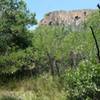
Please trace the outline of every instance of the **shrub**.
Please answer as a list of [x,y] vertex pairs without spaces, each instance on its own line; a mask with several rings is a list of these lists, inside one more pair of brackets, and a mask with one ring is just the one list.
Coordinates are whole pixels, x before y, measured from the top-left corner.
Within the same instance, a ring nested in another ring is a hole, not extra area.
[[68,100],[100,100],[100,95],[99,97],[100,91],[100,64],[94,64],[88,61],[84,61],[80,63],[77,69],[70,69],[67,71],[66,71],[64,76],[63,77],[64,85],[65,89],[68,93],[69,95],[66,96],[70,99]]
[[2,56],[0,56],[0,73],[13,73],[17,71],[17,70],[21,70],[22,66],[23,68],[27,68],[34,67],[32,65],[33,63],[32,62],[33,56],[31,48],[27,48],[26,50],[21,50],[17,52],[13,52],[8,55]]

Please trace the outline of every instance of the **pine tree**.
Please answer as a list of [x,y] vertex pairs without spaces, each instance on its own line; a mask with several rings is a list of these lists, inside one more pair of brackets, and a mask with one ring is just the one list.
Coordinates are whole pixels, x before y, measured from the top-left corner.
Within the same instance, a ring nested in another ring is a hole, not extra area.
[[28,26],[36,24],[35,14],[29,12],[29,10],[27,9],[25,1],[21,0],[0,0],[0,54],[5,54],[9,52],[7,51],[11,51],[14,47],[15,51],[17,49],[24,49],[31,45],[31,37],[27,27]]

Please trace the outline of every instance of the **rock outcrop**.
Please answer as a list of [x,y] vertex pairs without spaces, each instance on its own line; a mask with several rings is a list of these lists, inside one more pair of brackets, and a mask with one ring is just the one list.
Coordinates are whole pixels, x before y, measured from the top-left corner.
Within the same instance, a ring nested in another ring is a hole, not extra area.
[[91,10],[87,9],[88,10],[80,10],[66,11],[55,11],[47,13],[44,18],[40,21],[39,25],[70,25],[74,24],[75,25],[79,25],[80,23],[85,21],[87,16],[92,12],[95,10]]

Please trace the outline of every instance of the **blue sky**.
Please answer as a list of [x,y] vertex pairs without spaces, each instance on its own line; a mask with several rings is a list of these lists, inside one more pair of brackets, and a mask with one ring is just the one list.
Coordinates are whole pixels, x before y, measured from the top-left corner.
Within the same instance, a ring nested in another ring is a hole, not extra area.
[[31,12],[35,12],[36,14],[36,18],[39,20],[43,18],[44,14],[50,12],[50,11],[59,10],[68,10],[83,9],[88,9],[86,8],[92,9],[96,8],[97,3],[100,3],[100,0],[26,0],[27,4],[27,6]]

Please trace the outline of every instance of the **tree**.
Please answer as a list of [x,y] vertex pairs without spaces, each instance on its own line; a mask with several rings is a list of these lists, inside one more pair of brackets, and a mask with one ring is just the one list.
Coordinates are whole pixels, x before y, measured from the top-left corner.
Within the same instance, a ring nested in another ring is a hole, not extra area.
[[[55,25],[51,26],[41,26],[36,29],[33,33],[34,33],[33,42],[34,53],[34,57],[35,63],[36,61],[38,65],[35,67],[40,66],[41,66],[43,70],[49,69],[51,70],[51,74],[53,75],[58,74],[59,76],[59,73],[63,72],[67,66],[71,66],[71,62],[69,61],[72,61],[73,58],[73,61],[72,63],[76,62],[75,63],[74,65],[79,63],[80,60],[84,58],[85,57],[81,57],[81,55],[84,55],[83,48],[88,44],[84,45],[84,41],[83,37],[84,33],[72,33],[68,31],[67,32],[67,28],[62,26],[63,27],[59,26],[54,26]],[[74,53],[73,56],[69,57],[69,55],[71,52],[72,51]],[[86,41],[86,38],[85,39]]]
[[[94,41],[93,40],[94,44],[96,50],[95,51],[97,60],[98,60],[99,63],[100,61],[100,42],[99,41],[100,37],[99,32],[100,34],[100,14],[98,12],[98,10],[93,13],[91,15],[88,19],[87,21],[87,25],[90,26],[90,27]],[[98,6],[99,8],[99,5]]]
[[6,54],[10,51],[19,49],[24,49],[31,45],[31,35],[29,31],[28,30],[27,26],[36,24],[35,14],[31,13],[27,9],[25,1],[21,0],[0,0],[0,20],[1,18],[0,23],[0,54]]
[[66,28],[65,28],[58,26],[41,26],[37,28],[34,32],[33,44],[35,61],[38,65],[35,67],[39,66],[43,67],[41,68],[45,70],[48,69],[46,70],[50,69],[51,70],[51,74],[53,75],[58,74],[59,76],[59,72],[60,66],[58,65],[62,64],[60,62],[64,55],[62,54],[64,54],[63,51],[64,47],[62,47],[63,42],[64,43],[63,41],[67,34]]
[[24,0],[0,0],[0,74],[5,73],[11,74],[17,71],[23,69],[21,68],[26,68],[26,69],[32,66],[33,62],[30,60],[33,58],[32,51],[30,47],[32,44],[32,33],[28,30],[28,26],[30,26],[36,24],[35,14],[29,12],[29,10],[27,8],[26,4]]

